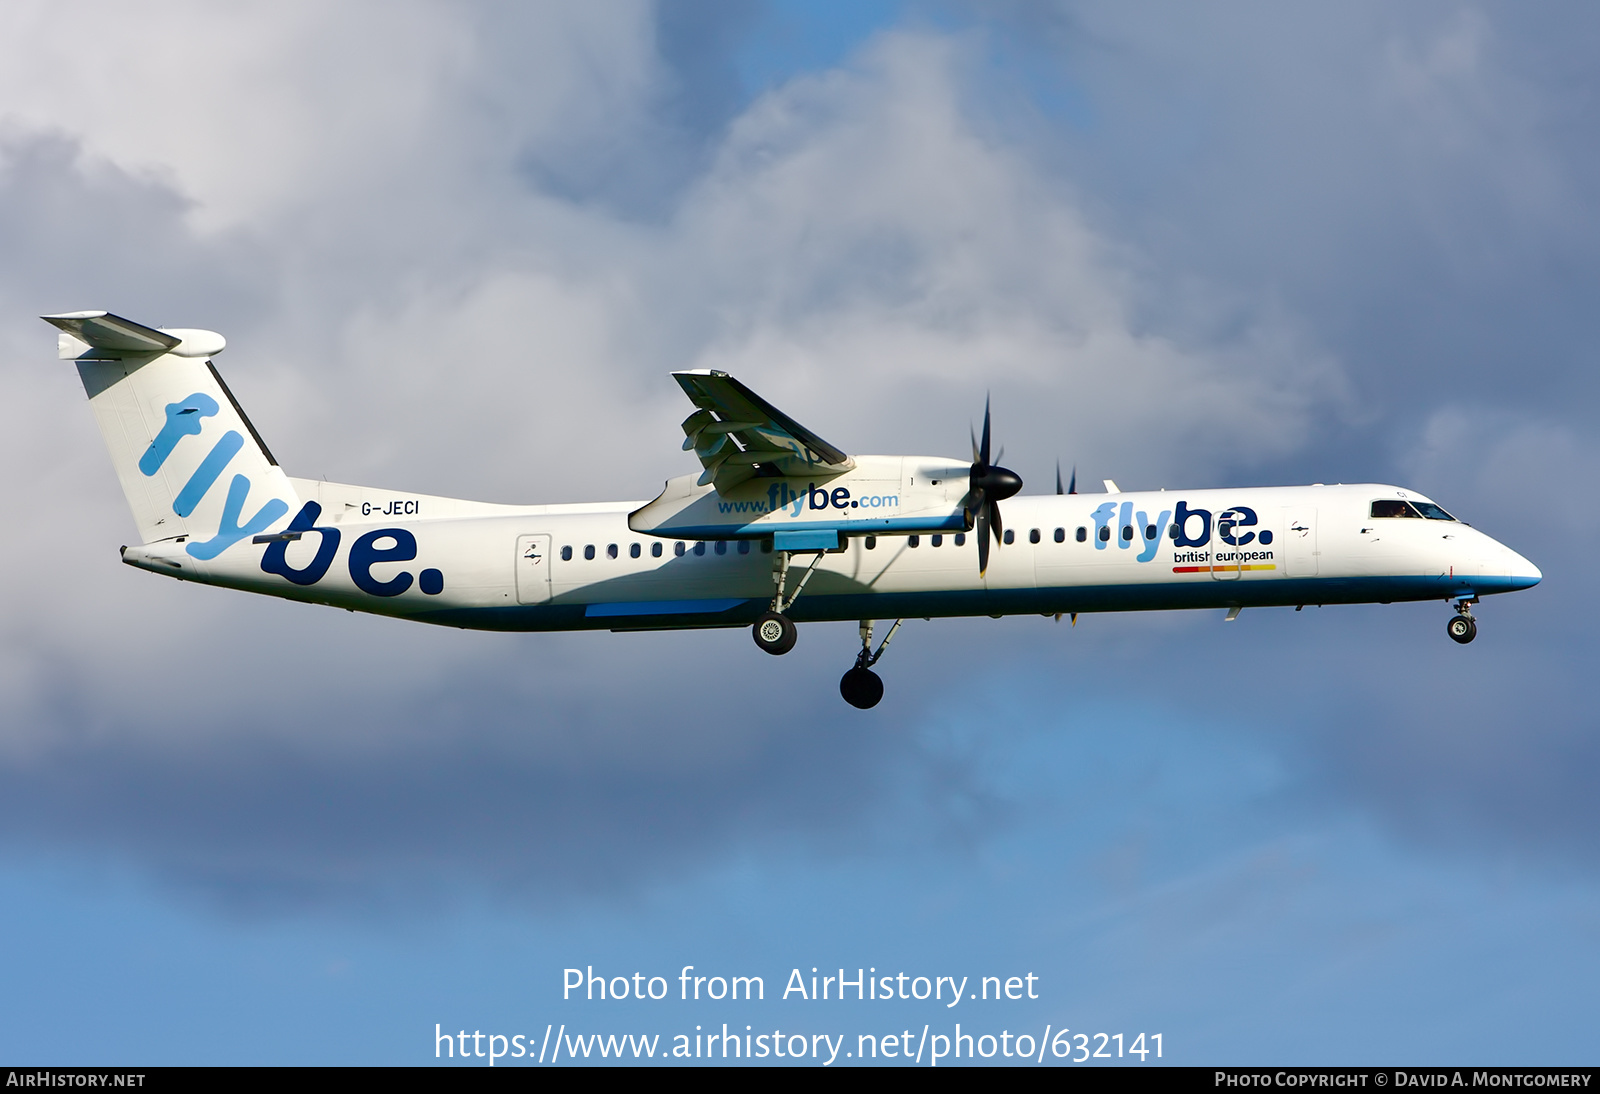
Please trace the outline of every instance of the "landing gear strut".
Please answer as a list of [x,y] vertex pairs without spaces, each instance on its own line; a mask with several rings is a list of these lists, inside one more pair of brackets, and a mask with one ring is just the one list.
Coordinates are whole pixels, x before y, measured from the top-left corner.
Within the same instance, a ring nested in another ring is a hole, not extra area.
[[1463,598],[1456,603],[1457,615],[1450,619],[1447,625],[1447,632],[1451,639],[1461,644],[1471,643],[1476,636],[1477,629],[1475,617],[1471,613],[1469,604],[1473,601]]
[[860,625],[862,648],[858,654],[855,665],[845,673],[840,682],[840,695],[851,705],[860,709],[871,709],[882,699],[884,688],[881,678],[870,669],[880,658],[902,621],[897,619],[875,652],[872,647],[873,620],[863,620]]
[[797,641],[797,629],[792,621],[784,614],[798,598],[805,585],[823,559],[823,551],[818,553],[795,587],[792,595],[784,596],[791,555],[790,551],[777,552],[774,560],[773,573],[776,591],[770,610],[762,615],[753,627],[753,636],[757,645],[768,654],[781,655],[790,651]]

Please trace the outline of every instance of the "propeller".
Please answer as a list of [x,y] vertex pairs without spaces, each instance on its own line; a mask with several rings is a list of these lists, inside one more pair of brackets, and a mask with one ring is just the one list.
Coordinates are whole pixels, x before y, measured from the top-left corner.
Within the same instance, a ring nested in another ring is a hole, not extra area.
[[1076,467],[1073,468],[1069,487],[1063,489],[1060,472],[1059,461],[1058,459],[1056,470],[1056,495],[1070,494],[1074,495],[1077,493],[1076,488]]
[[997,545],[1003,541],[1003,525],[998,503],[1017,494],[1023,485],[1017,474],[990,461],[991,423],[989,402],[987,398],[981,443],[975,436],[972,441],[973,459],[969,476],[969,490],[966,502],[967,518],[977,537],[980,577],[986,573],[989,554],[989,541],[991,532]]

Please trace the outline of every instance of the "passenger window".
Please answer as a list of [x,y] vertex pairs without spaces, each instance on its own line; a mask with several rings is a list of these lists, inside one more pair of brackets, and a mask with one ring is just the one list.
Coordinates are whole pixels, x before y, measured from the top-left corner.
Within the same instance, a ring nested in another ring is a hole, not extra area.
[[687,547],[683,541],[676,541],[674,545],[674,553],[675,557],[680,557],[684,555]]
[[1174,524],[1168,528],[1168,538],[1176,541],[1179,535],[1180,529],[1180,525]]
[[619,555],[618,545],[614,543],[607,546],[607,556],[611,559],[616,559]]
[[584,558],[587,560],[593,560],[595,557],[595,549],[594,545],[586,545],[584,549]]
[[750,552],[750,542],[747,540],[740,540],[738,543],[738,553],[742,555],[748,555]]
[[561,548],[560,556],[563,561],[569,561],[572,559],[573,551],[571,545],[566,545]]
[[1109,526],[1102,526],[1099,530],[1099,539],[1103,542],[1108,542],[1111,537],[1111,532]]
[[1003,533],[1003,540],[1004,544],[1009,545],[1013,544],[1015,540],[1015,535],[1014,530],[1008,529]]
[[920,544],[920,537],[916,535],[912,535],[908,537],[908,546],[911,548],[917,548]]
[[866,550],[873,550],[876,546],[876,536],[868,535],[865,539],[864,545]]
[[1086,542],[1087,538],[1087,528],[1084,526],[1079,526],[1076,530],[1075,540],[1080,543]]
[[940,534],[935,534],[930,537],[931,542],[931,546],[936,547],[942,546],[943,540],[943,536]]
[[630,545],[630,557],[636,559],[641,557],[642,549],[640,543],[634,543]]
[[727,551],[727,542],[722,540],[717,540],[714,547],[716,555],[725,555]]
[[1037,544],[1041,542],[1041,534],[1039,529],[1035,528],[1030,530],[1029,537],[1030,543]]
[[693,548],[693,553],[698,556],[703,556],[706,552],[706,541],[701,540],[696,542]]
[[1155,525],[1151,524],[1146,527],[1145,532],[1145,540],[1153,540],[1157,538],[1157,529]]
[[651,556],[655,558],[661,557],[663,553],[663,545],[659,542],[655,542],[651,544]]
[[1371,503],[1370,516],[1374,518],[1414,518],[1420,515],[1403,500],[1395,499],[1376,500]]
[[1132,526],[1123,526],[1121,533],[1122,540],[1126,542],[1131,542],[1134,535],[1134,530]]
[[1059,527],[1054,530],[1054,541],[1059,544],[1065,542],[1065,529]]
[[958,533],[954,536],[954,546],[964,546],[966,541],[966,535],[964,532]]

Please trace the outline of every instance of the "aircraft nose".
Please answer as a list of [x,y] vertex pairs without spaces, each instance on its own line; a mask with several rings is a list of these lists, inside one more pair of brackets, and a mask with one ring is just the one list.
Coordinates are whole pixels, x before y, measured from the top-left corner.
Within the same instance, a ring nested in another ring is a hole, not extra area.
[[1507,549],[1509,560],[1508,575],[1516,587],[1521,588],[1531,587],[1539,583],[1542,579],[1542,573],[1536,565],[1516,552]]

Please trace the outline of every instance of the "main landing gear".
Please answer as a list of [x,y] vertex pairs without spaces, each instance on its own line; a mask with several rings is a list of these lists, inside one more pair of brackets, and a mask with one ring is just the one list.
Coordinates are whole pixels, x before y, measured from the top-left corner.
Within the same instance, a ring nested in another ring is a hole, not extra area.
[[797,627],[787,616],[774,611],[768,611],[761,616],[754,626],[753,633],[756,644],[768,654],[781,655],[791,651],[797,640]]
[[1456,643],[1465,644],[1472,642],[1476,636],[1477,630],[1476,621],[1470,610],[1470,605],[1476,598],[1458,600],[1456,607],[1457,614],[1447,622],[1447,633]]
[[798,598],[805,585],[823,559],[823,551],[818,553],[797,584],[791,596],[784,597],[791,553],[784,551],[776,554],[772,571],[777,591],[770,609],[758,619],[753,628],[753,636],[757,645],[768,654],[779,655],[787,653],[794,647],[797,639],[797,627],[784,613]]
[[873,620],[862,620],[860,626],[862,648],[858,654],[855,665],[845,673],[840,682],[840,693],[847,703],[860,709],[870,709],[881,700],[884,690],[882,679],[870,669],[879,660],[894,634],[902,624],[902,620],[897,619],[875,652],[872,648]]

